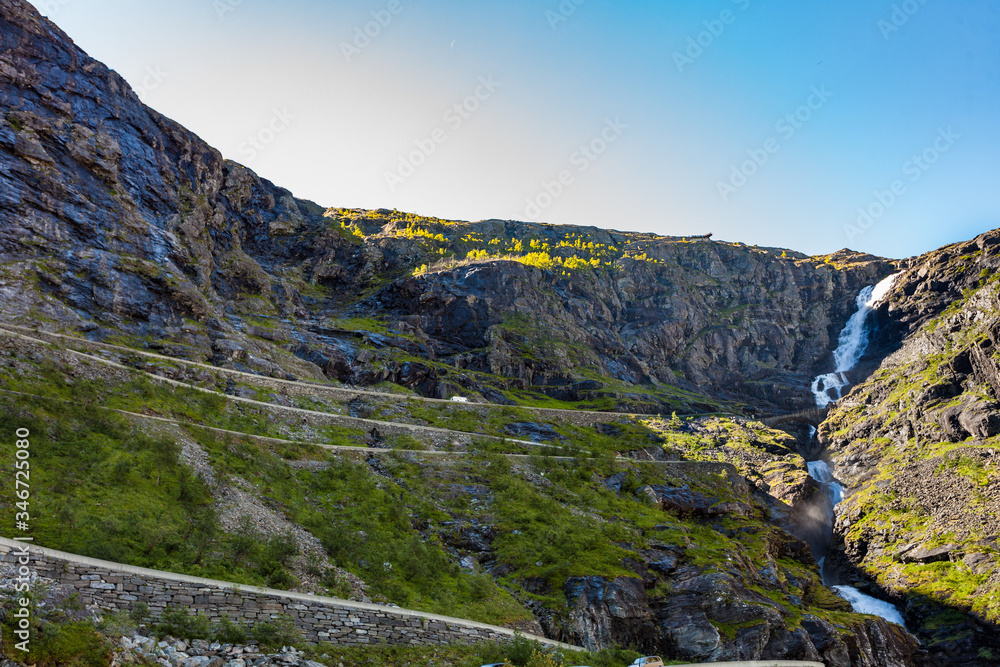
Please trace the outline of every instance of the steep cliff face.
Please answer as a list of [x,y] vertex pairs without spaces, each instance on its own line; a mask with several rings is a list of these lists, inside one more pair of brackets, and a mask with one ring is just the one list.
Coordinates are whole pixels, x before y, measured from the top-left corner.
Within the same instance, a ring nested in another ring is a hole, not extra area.
[[[473,401],[647,413],[784,410],[810,403],[810,378],[830,367],[830,352],[860,289],[899,269],[904,271],[883,310],[867,364],[880,370],[842,402],[820,432],[837,457],[837,474],[855,490],[839,514],[845,559],[909,601],[906,613],[939,654],[975,655],[997,618],[996,468],[998,376],[997,232],[902,264],[845,250],[823,258],[727,242],[505,221],[455,222],[384,210],[327,209],[299,199],[223,157],[183,127],[144,106],[120,77],[76,48],[70,39],[21,0],[0,0],[0,316],[5,322],[68,332],[260,375],[359,385],[442,398],[460,393]],[[588,473],[586,455],[551,467],[544,459],[498,477],[490,511],[505,512],[528,497],[518,516],[480,516],[479,478],[504,458],[486,459],[446,484],[426,482],[409,502],[414,507],[437,493],[453,521],[478,521],[483,535],[452,542],[437,513],[404,520],[408,547],[450,566],[471,555],[505,587],[504,602],[554,636],[595,646],[635,643],[692,659],[804,657],[838,665],[907,665],[925,659],[901,628],[848,614],[846,604],[821,585],[811,555],[791,536],[791,512],[817,494],[800,456],[786,443],[756,438],[764,426],[692,420],[658,437],[651,426],[627,421],[560,431],[533,413],[485,432],[469,413],[444,417],[423,404],[391,405],[384,393],[366,407],[360,399],[320,405],[338,415],[439,426],[502,438],[517,436],[563,442],[586,454],[600,442],[607,475]],[[287,465],[267,451],[264,477],[324,533],[330,558],[365,572],[399,554],[360,557],[351,538],[367,523],[341,524],[339,504],[320,520],[296,492],[315,482],[305,465],[296,484],[283,487]],[[615,480],[619,455],[732,460],[742,476],[721,481],[710,475],[649,476],[633,489]],[[368,498],[389,481],[404,490],[431,468],[422,464],[394,473],[373,458],[348,480]],[[14,359],[2,381],[15,388],[37,373],[40,387],[59,395],[68,385],[36,350],[34,362]],[[544,531],[594,528],[585,503],[593,503],[601,538],[578,548],[571,568]],[[224,391],[288,407],[290,396],[240,385],[231,379]],[[90,378],[91,401],[118,399],[114,379]],[[540,529],[536,505],[544,498],[560,520]],[[284,437],[301,426],[294,419],[271,432],[265,419],[253,429]],[[385,444],[377,429],[352,435],[351,444]],[[476,405],[491,429],[508,408]],[[212,371],[200,367],[192,376],[217,389]],[[599,569],[588,561],[594,544],[607,553]],[[315,441],[339,437],[310,429],[298,436]],[[947,615],[942,604],[973,611],[973,617]],[[232,463],[242,476],[255,474],[252,464]],[[414,557],[405,564],[425,574],[428,566]],[[163,359],[137,366],[163,372]],[[218,444],[220,462],[233,452]],[[409,511],[392,504],[395,519]]]
[[[56,298],[43,310],[66,325],[82,325],[100,315],[104,325],[148,334],[179,327],[185,317],[201,321],[221,316],[225,299],[240,291],[263,294],[287,315],[305,314],[297,296],[253,259],[281,255],[280,235],[307,226],[318,210],[229,161],[184,128],[143,105],[122,78],[75,47],[68,38],[23,1],[4,0],[0,14],[0,180],[0,249],[7,278],[29,284],[37,278],[37,290]],[[40,304],[33,290],[22,289],[23,298],[6,301],[6,314],[26,314]]]
[[[248,370],[368,384],[390,382],[440,397],[461,389],[494,401],[555,399],[632,410],[707,410],[725,400],[774,407],[795,403],[851,307],[854,292],[891,271],[888,261],[850,253],[824,258],[734,244],[510,222],[453,223],[391,212],[324,211],[227,160],[189,131],[143,105],[119,76],[78,49],[70,39],[21,0],[3,0],[0,18],[0,263],[4,316],[46,321],[61,328],[160,346],[171,354],[238,365]],[[467,265],[434,265],[435,259],[465,260],[472,252],[478,261]],[[548,338],[555,344],[529,353],[526,348]],[[368,321],[345,326],[344,313]],[[414,277],[414,270],[429,263],[431,270]],[[534,389],[534,393],[510,396],[509,391]]]
[[[630,384],[667,385],[690,391],[710,389],[714,395],[757,404],[787,405],[802,401],[816,365],[823,362],[839,325],[849,316],[850,295],[892,269],[889,263],[872,257],[844,254],[845,267],[821,259],[781,257],[783,252],[727,243],[655,238],[640,240],[625,234],[586,229],[588,241],[616,249],[605,266],[568,275],[512,261],[486,260],[399,280],[362,305],[399,317],[416,316],[416,325],[430,338],[435,353],[461,367],[523,380],[525,384],[561,387],[548,393],[566,392],[565,386],[589,378],[611,378]],[[566,242],[564,229],[520,227],[513,232],[527,233],[536,244],[555,248]],[[496,224],[468,225],[470,232],[501,239],[511,232]],[[569,246],[566,256],[579,251]]]
[[[838,514],[837,527],[843,540],[844,564],[873,579],[903,603],[909,627],[942,650],[976,665],[997,652],[995,640],[1000,619],[1000,579],[997,574],[1000,527],[1000,401],[1000,280],[1000,231],[992,231],[966,243],[956,244],[909,261],[879,312],[880,328],[874,339],[882,351],[892,350],[869,380],[846,396],[819,432],[834,454],[836,476],[851,490]],[[955,611],[972,612],[969,618]]]

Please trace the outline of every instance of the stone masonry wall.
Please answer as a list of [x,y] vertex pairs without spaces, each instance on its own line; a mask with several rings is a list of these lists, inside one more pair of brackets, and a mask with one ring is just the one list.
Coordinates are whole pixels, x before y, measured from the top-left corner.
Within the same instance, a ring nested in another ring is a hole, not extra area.
[[[128,608],[136,602],[146,602],[152,616],[157,617],[169,606],[183,607],[193,612],[203,612],[216,623],[225,615],[235,621],[253,623],[289,615],[309,642],[326,641],[337,644],[360,645],[377,643],[431,645],[459,642],[503,642],[513,640],[514,633],[509,629],[398,608],[351,602],[330,598],[216,581],[96,560],[29,545],[28,567],[42,576],[76,588],[83,604],[93,604],[110,611]],[[0,561],[22,565],[21,543],[0,537]],[[571,649],[577,648],[539,637],[529,637],[545,643]]]

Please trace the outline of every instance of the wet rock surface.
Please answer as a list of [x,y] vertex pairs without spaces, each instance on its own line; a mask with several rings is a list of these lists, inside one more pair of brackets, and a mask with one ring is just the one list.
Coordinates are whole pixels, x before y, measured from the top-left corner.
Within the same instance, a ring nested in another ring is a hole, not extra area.
[[[764,414],[806,406],[811,378],[824,367],[859,290],[901,267],[904,271],[879,315],[869,355],[855,375],[885,371],[843,401],[820,435],[836,454],[836,473],[855,493],[838,515],[843,571],[862,587],[876,571],[892,575],[878,585],[897,594],[932,655],[928,659],[901,629],[873,619],[836,625],[811,614],[795,617],[804,596],[824,594],[785,579],[779,561],[814,565],[796,524],[817,493],[800,460],[772,442],[746,442],[746,433],[717,431],[708,451],[740,464],[739,500],[721,499],[679,484],[646,485],[636,497],[674,518],[696,519],[707,532],[733,539],[778,527],[759,561],[708,565],[698,560],[691,537],[652,545],[630,568],[635,576],[567,576],[561,588],[541,592],[566,598],[566,614],[533,609],[546,633],[587,644],[633,643],[698,660],[773,658],[819,659],[833,665],[985,664],[979,650],[996,645],[996,616],[989,607],[905,592],[923,583],[903,566],[957,567],[980,601],[997,591],[998,484],[1000,304],[992,277],[1000,268],[998,232],[900,263],[848,251],[821,258],[724,242],[680,240],[589,228],[574,228],[582,241],[620,249],[601,269],[569,275],[503,259],[452,263],[414,273],[442,250],[465,258],[464,236],[543,243],[558,249],[567,232],[552,226],[494,220],[471,223],[424,221],[422,231],[445,240],[428,246],[399,212],[328,209],[298,198],[229,160],[189,131],[145,106],[119,75],[89,57],[22,0],[0,0],[0,314],[5,320],[32,323],[270,377],[405,387],[424,396],[512,403],[506,392],[532,390],[531,399],[578,402],[597,409],[644,412],[715,412],[720,405],[747,404]],[[495,558],[496,526],[468,521],[445,526],[438,536],[461,567],[502,577],[517,575]],[[234,486],[220,506],[230,529],[246,516],[267,530],[287,529],[282,517]],[[508,433],[540,442],[560,442],[560,435],[546,425],[517,421]],[[645,441],[635,457],[663,462],[681,455]],[[483,506],[490,501],[479,485],[456,483],[453,492]],[[187,654],[192,667],[220,664],[221,656]],[[892,520],[874,523],[871,499],[875,493]],[[260,399],[258,390],[232,383],[229,395]],[[632,493],[625,478],[605,480],[610,493]],[[962,612],[951,623],[939,620],[948,603]],[[258,656],[229,667],[268,665]],[[369,444],[383,446],[385,438],[374,428]],[[825,601],[833,611],[847,611],[838,600]],[[903,376],[919,379],[902,392]],[[371,411],[360,400],[351,414]],[[785,591],[779,601],[760,591]],[[373,457],[372,471],[387,476]]]
[[[709,409],[713,401],[696,398],[705,393],[776,407],[795,403],[849,312],[855,291],[892,270],[890,262],[857,253],[840,253],[828,262],[740,244],[696,242],[580,227],[586,243],[616,248],[618,257],[600,270],[569,277],[513,261],[486,261],[409,276],[429,255],[420,238],[399,234],[410,223],[392,211],[378,210],[350,218],[359,235],[344,234],[340,212],[299,199],[223,156],[192,133],[144,105],[119,76],[81,51],[57,28],[20,0],[3,2],[0,141],[0,261],[8,270],[0,280],[0,311],[8,318],[41,312],[53,326],[101,339],[123,334],[174,354],[269,375],[330,379],[364,386],[389,382],[444,399],[458,387],[490,401],[509,402],[501,391],[531,387],[543,396],[570,402],[612,402],[622,409]],[[473,223],[426,223],[428,235],[440,235],[456,255],[465,256],[462,238],[519,240],[560,248],[565,231],[551,226],[490,220]],[[632,393],[578,372],[582,365],[617,383],[676,386],[693,394],[668,401],[644,391]],[[380,331],[337,324],[343,316],[388,319],[391,328]],[[535,345],[540,334],[556,344]]]
[[[1000,266],[1000,232],[994,231],[905,262],[905,268],[879,310],[869,365],[873,375],[842,400],[819,431],[820,440],[832,449],[836,476],[847,486],[847,497],[838,512],[837,533],[842,541],[840,563],[847,581],[894,600],[904,608],[908,627],[920,637],[936,660],[965,665],[994,664],[990,655],[1000,655],[996,641],[987,638],[999,636],[1000,609],[995,601],[1000,582],[995,567],[997,545],[989,540],[1000,532],[1000,448],[997,339],[1000,298],[995,277]],[[946,577],[948,585],[935,584]]]

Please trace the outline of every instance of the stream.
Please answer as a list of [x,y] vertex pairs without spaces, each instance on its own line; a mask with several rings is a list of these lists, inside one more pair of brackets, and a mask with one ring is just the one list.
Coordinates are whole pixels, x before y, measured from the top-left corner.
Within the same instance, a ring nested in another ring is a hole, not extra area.
[[[823,408],[842,397],[844,388],[851,384],[846,374],[851,371],[863,355],[869,342],[865,326],[868,316],[892,286],[898,274],[893,274],[874,286],[865,287],[858,295],[856,300],[857,310],[848,321],[840,334],[837,348],[834,352],[835,371],[814,378],[812,389],[817,407]],[[843,498],[843,487],[835,478],[827,462],[823,460],[808,461],[808,471],[826,493],[827,499],[824,528],[825,538],[819,551],[825,554],[832,537],[835,514],[835,508]],[[876,615],[905,627],[904,620],[896,607],[890,603],[862,593],[853,587],[845,585],[832,585],[833,590],[849,602],[855,612]],[[818,563],[823,583],[830,586],[825,555],[819,558]],[[811,429],[811,435],[815,438],[815,429]]]

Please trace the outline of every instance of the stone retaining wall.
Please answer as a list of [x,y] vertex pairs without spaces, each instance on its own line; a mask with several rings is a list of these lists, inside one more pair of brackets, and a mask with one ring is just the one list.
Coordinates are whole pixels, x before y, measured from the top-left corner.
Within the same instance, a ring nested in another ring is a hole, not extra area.
[[[22,545],[28,548],[28,567],[39,575],[76,588],[83,604],[93,604],[110,611],[128,608],[136,602],[146,602],[153,617],[157,617],[169,606],[183,607],[193,612],[204,612],[216,623],[225,615],[235,621],[254,623],[286,615],[292,618],[309,642],[327,641],[335,644],[362,645],[375,643],[433,645],[460,642],[505,642],[513,639],[514,632],[506,628],[403,609],[230,583],[136,567],[88,558],[0,538],[0,561],[23,566]],[[565,649],[581,650],[577,647],[539,637],[524,636]]]

